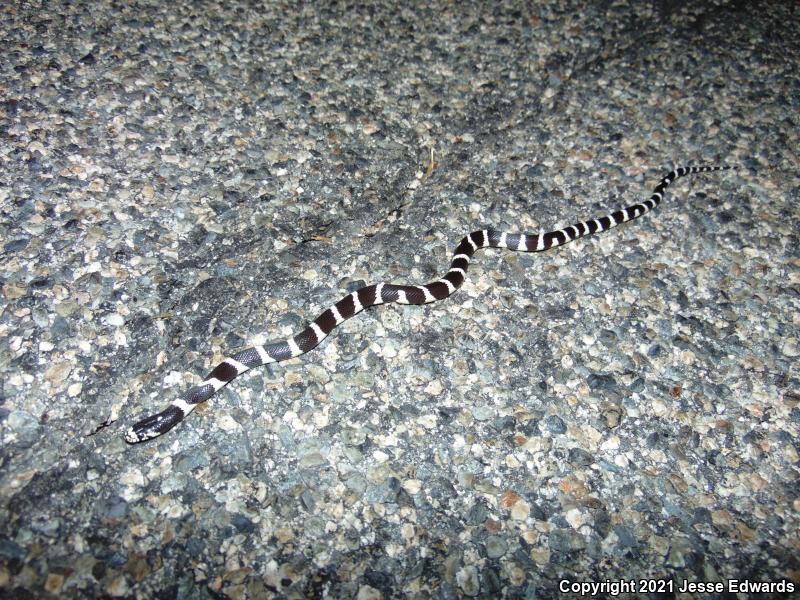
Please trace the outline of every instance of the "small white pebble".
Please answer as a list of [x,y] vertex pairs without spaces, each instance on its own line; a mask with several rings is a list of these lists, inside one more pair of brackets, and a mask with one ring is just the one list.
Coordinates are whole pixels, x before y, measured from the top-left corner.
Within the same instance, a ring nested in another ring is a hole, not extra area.
[[118,313],[113,313],[108,315],[105,319],[108,324],[117,327],[124,325],[124,318]]
[[410,479],[403,482],[403,489],[411,495],[415,495],[420,491],[422,484],[421,480],[415,479]]

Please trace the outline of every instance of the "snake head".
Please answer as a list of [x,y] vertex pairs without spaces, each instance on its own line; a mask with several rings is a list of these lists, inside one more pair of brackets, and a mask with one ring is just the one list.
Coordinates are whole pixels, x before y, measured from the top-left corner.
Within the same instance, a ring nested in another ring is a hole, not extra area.
[[178,405],[172,404],[161,412],[147,417],[139,421],[135,424],[125,433],[125,441],[131,444],[143,442],[156,437],[170,430],[184,418],[188,412],[181,409]]

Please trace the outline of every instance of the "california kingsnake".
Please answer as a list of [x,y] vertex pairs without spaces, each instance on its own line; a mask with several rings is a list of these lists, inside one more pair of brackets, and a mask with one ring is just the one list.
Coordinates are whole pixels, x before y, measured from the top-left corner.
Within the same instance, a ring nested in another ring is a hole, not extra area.
[[678,168],[667,174],[656,187],[649,199],[599,218],[582,221],[559,230],[534,235],[502,232],[490,229],[472,232],[461,240],[455,250],[450,268],[443,278],[424,285],[400,285],[381,283],[365,286],[346,296],[322,313],[296,336],[261,346],[245,349],[224,360],[213,369],[202,383],[189,389],[182,398],[176,399],[163,411],[140,420],[124,435],[128,443],[138,443],[158,436],[170,430],[188,415],[198,404],[207,400],[233,379],[251,368],[296,357],[312,350],[336,327],[349,318],[371,306],[395,302],[401,304],[426,304],[447,298],[463,284],[472,255],[480,248],[504,248],[524,252],[544,251],[588,235],[602,232],[643,215],[656,207],[662,199],[666,188],[676,179],[686,175],[736,168],[727,166],[693,166]]

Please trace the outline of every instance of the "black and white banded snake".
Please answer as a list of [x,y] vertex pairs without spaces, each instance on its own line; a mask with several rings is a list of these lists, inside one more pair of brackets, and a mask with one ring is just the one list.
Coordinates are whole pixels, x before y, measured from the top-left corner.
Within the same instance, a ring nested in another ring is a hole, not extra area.
[[472,232],[461,240],[455,250],[449,270],[442,278],[424,285],[398,285],[387,283],[370,284],[347,295],[322,313],[297,335],[272,343],[245,349],[225,359],[212,370],[204,381],[190,389],[161,412],[142,419],[126,432],[125,440],[130,443],[137,443],[154,438],[170,430],[182,420],[199,404],[207,400],[233,379],[251,368],[299,356],[315,348],[328,334],[345,320],[371,306],[396,302],[400,304],[425,304],[445,299],[452,294],[464,283],[471,258],[479,248],[503,248],[524,252],[537,252],[547,250],[595,233],[602,232],[639,217],[654,209],[663,199],[666,188],[675,180],[685,175],[731,169],[736,167],[726,166],[691,166],[677,168],[663,177],[647,200],[613,212],[602,217],[579,222],[559,230],[533,235],[503,232],[489,229]]

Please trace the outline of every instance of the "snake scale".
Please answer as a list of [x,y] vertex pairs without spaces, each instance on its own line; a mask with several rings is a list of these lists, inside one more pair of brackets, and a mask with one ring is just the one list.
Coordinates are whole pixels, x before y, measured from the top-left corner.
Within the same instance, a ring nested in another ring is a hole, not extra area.
[[558,230],[536,234],[511,233],[488,229],[474,231],[462,239],[455,249],[450,268],[441,279],[422,285],[399,285],[388,283],[378,283],[365,286],[344,297],[322,313],[304,329],[292,337],[242,350],[225,359],[215,367],[201,383],[191,388],[162,411],[139,421],[125,433],[125,440],[131,444],[149,440],[167,432],[188,416],[198,404],[206,401],[233,379],[252,368],[297,357],[313,349],[340,324],[368,307],[388,303],[411,304],[426,304],[445,299],[455,292],[464,282],[471,259],[477,250],[485,248],[504,248],[521,252],[537,252],[551,249],[582,237],[605,231],[646,214],[659,205],[668,186],[677,179],[687,175],[736,168],[729,166],[691,166],[674,169],[662,178],[648,199],[598,218],[582,221]]

